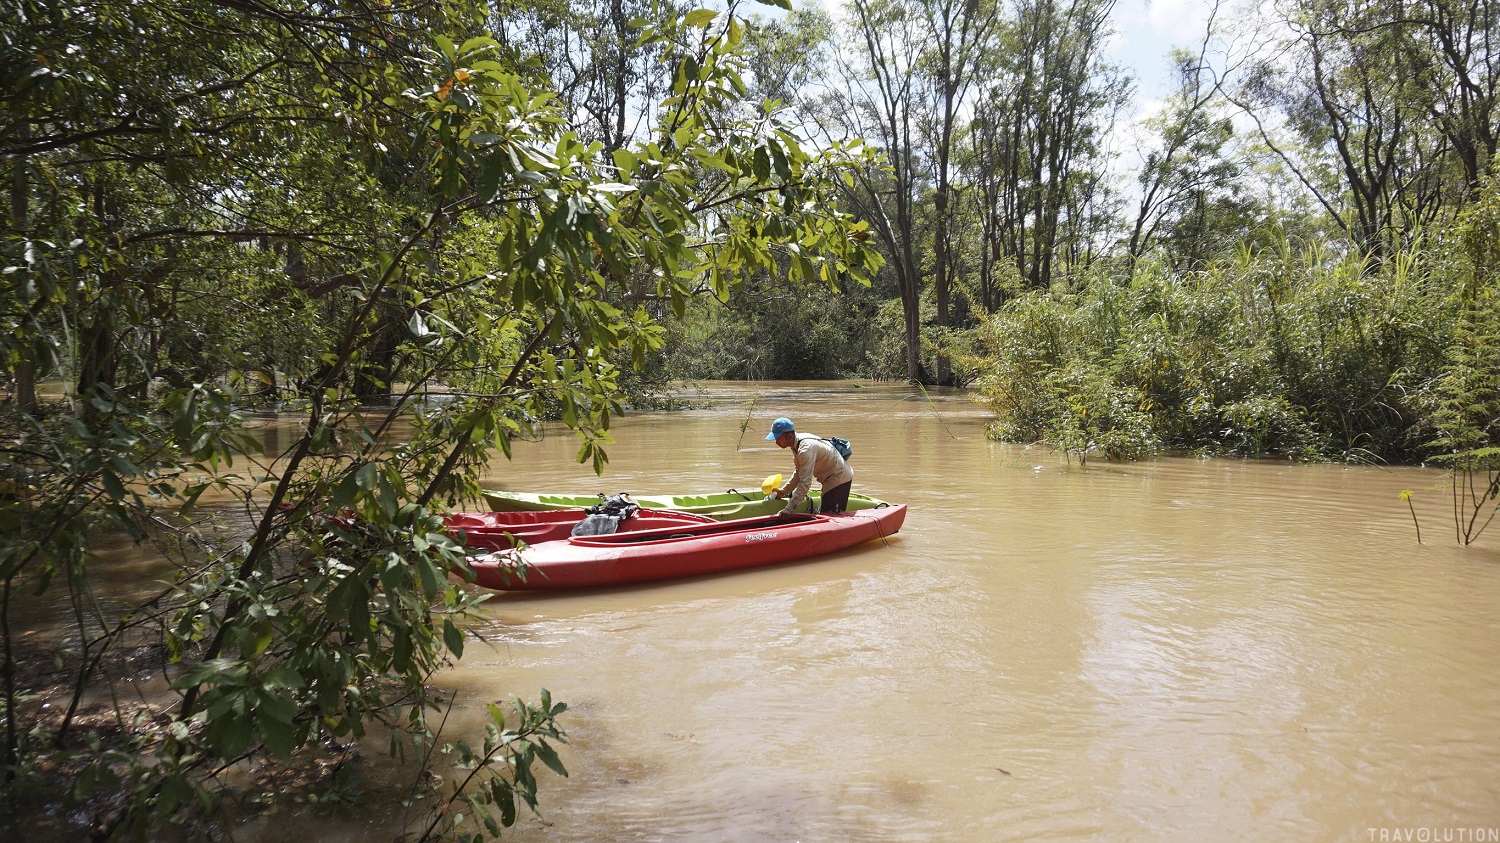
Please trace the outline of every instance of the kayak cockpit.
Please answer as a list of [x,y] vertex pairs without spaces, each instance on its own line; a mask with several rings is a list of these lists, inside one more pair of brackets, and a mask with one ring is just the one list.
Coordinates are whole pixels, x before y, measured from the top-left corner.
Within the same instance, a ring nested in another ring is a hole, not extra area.
[[634,532],[572,537],[568,540],[575,544],[604,546],[627,545],[649,542],[661,542],[758,532],[811,523],[826,519],[826,516],[807,514],[794,514],[786,516],[774,516],[678,527],[668,527]]

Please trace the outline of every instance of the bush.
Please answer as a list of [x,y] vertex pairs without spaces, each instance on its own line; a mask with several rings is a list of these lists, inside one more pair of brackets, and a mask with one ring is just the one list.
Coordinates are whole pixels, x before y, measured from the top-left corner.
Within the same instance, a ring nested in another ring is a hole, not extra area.
[[1066,450],[1096,450],[1114,458],[1130,458],[1160,449],[1303,459],[1330,458],[1366,461],[1413,461],[1429,453],[1414,430],[1422,417],[1421,396],[1440,370],[1454,312],[1443,254],[1437,247],[1415,248],[1375,265],[1360,257],[1283,246],[1254,254],[1245,249],[1231,259],[1190,273],[1143,261],[1123,279],[1097,273],[1073,293],[1033,292],[1012,300],[970,333],[969,342],[977,351],[964,362],[980,373],[976,383],[980,402],[995,411],[994,435],[1007,440],[1055,442]]
[[824,289],[805,289],[769,285],[758,294],[747,296],[730,307],[710,298],[694,301],[685,320],[669,325],[667,348],[653,363],[652,372],[673,380],[825,380],[846,377],[867,370],[872,347],[881,342],[884,335],[875,302],[867,288],[857,286],[836,294]]
[[1217,412],[1222,420],[1219,441],[1225,451],[1238,456],[1253,457],[1280,455],[1300,459],[1316,459],[1327,450],[1326,436],[1320,436],[1314,425],[1310,423],[1301,409],[1279,396],[1257,396],[1220,407]]
[[1161,444],[1153,428],[1151,416],[1139,408],[1145,403],[1139,390],[1116,383],[1100,368],[1076,361],[1066,368],[1052,372],[1047,379],[1045,389],[1040,391],[1048,405],[1050,419],[1043,440],[1060,451],[1085,457],[1091,453],[1098,453],[1111,460],[1132,460],[1148,456],[1160,449]]

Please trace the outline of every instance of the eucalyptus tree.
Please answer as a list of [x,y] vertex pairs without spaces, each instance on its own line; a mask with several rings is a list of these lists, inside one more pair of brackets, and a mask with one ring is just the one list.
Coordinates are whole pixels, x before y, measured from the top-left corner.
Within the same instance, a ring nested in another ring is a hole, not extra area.
[[749,71],[747,82],[752,94],[762,99],[779,101],[794,109],[809,108],[821,92],[830,59],[829,48],[834,36],[834,24],[828,13],[819,8],[794,8],[777,18],[753,16],[747,21],[745,34],[746,60]]
[[493,5],[487,17],[497,39],[519,54],[529,56],[533,72],[547,83],[573,117],[571,121],[583,139],[600,141],[608,151],[649,136],[655,116],[652,108],[670,90],[672,69],[660,42],[641,39],[643,25],[687,14],[692,5],[676,0],[649,2],[642,0],[570,0],[566,2],[505,3]]
[[1098,185],[1103,166],[1102,140],[1128,92],[1128,82],[1103,58],[1113,0],[1019,0],[1004,39],[995,44],[996,55],[976,105],[975,123],[970,132],[975,141],[975,166],[999,180],[981,190],[992,204],[985,212],[1002,256],[1015,264],[1024,285],[1047,288],[1068,254],[1082,254],[1092,234],[1086,219],[1075,218],[1085,207],[1081,197]]
[[995,309],[1018,287],[1018,272],[1006,246],[1005,236],[1007,221],[1014,218],[1016,196],[1003,188],[1015,180],[1010,172],[1019,161],[1013,150],[1013,135],[1006,130],[1007,107],[1001,98],[994,96],[989,84],[985,84],[986,93],[976,102],[965,145],[961,148],[959,160],[969,186],[968,196],[978,223],[978,279],[979,304],[986,312]]
[[[1394,4],[1348,4],[1326,0],[1286,0],[1277,6],[1288,34],[1248,72],[1232,96],[1256,121],[1262,138],[1341,227],[1351,247],[1379,257],[1434,222],[1453,218],[1455,197],[1466,195],[1469,187],[1460,184],[1457,195],[1449,175],[1450,143],[1436,127],[1443,122],[1437,91],[1445,84],[1428,39],[1412,19],[1413,10]],[[1292,135],[1288,139],[1269,128],[1283,122]]]
[[[661,361],[662,370],[692,377],[798,379],[833,379],[862,369],[866,362],[878,299],[891,293],[882,285],[870,289],[841,283],[835,297],[826,290],[790,285],[768,273],[747,283],[743,292],[727,305],[705,300],[693,308],[687,323],[676,327]],[[755,15],[747,20],[745,30],[746,85],[752,97],[773,103],[791,121],[813,122],[827,89],[833,21],[825,11],[794,9],[773,17]]]
[[[950,325],[950,289],[954,281],[955,191],[953,162],[955,139],[966,109],[969,91],[983,66],[982,58],[998,28],[1001,10],[993,0],[919,0],[916,6],[927,26],[926,50],[919,65],[923,81],[930,92],[929,121],[934,191],[933,255],[933,287],[936,305],[936,328],[940,335]],[[940,384],[951,384],[952,374],[948,357],[941,350],[937,353],[935,379]]]
[[1155,143],[1144,155],[1138,177],[1140,195],[1126,248],[1130,259],[1137,259],[1160,245],[1167,260],[1178,267],[1193,268],[1235,246],[1251,228],[1253,205],[1246,194],[1244,164],[1233,148],[1237,139],[1231,119],[1222,112],[1227,103],[1218,95],[1201,51],[1196,55],[1180,52],[1175,55],[1179,88],[1170,96],[1163,112],[1145,122]]
[[1431,117],[1451,145],[1453,154],[1459,161],[1472,198],[1477,198],[1484,176],[1493,171],[1500,148],[1500,7],[1487,0],[1421,0],[1415,15],[1428,40],[1438,83]]
[[[478,468],[544,417],[558,415],[580,435],[579,459],[603,469],[611,416],[620,412],[619,360],[641,360],[662,341],[651,301],[680,313],[695,293],[726,298],[749,277],[776,271],[805,284],[863,280],[880,265],[852,218],[834,211],[834,184],[869,165],[856,143],[809,149],[773,109],[746,98],[739,18],[703,9],[640,28],[639,40],[659,50],[670,76],[648,137],[613,148],[584,138],[525,50],[479,31],[485,8],[464,2],[385,5],[99,0],[67,6],[23,2],[6,7],[0,152],[13,177],[0,346],[12,388],[55,374],[69,383],[64,401],[7,401],[0,458],[0,626],[4,778],[42,779],[50,768],[72,775],[79,800],[101,789],[121,796],[105,825],[125,834],[221,803],[224,770],[247,759],[281,759],[383,722],[399,736],[430,741],[431,674],[463,652],[462,618],[477,598],[448,578],[471,573],[435,512],[474,498]],[[460,746],[458,763],[474,768],[463,811],[438,810],[427,832],[439,832],[460,813],[480,817],[491,834],[536,799],[535,762],[562,772],[554,750],[563,706],[541,691],[540,701],[496,708],[483,746]],[[175,699],[136,732],[93,751],[78,737],[87,692],[112,678],[111,654],[151,641]],[[101,528],[119,530],[155,551],[176,580],[161,592],[121,607],[100,602]],[[72,673],[51,692],[34,684],[38,642],[14,611],[24,594],[61,589],[72,610],[72,645],[54,653]],[[242,431],[241,407],[252,387],[294,399],[290,440],[269,455]],[[443,403],[420,400],[432,388],[450,393]]]
[[925,47],[926,24],[917,5],[906,0],[852,0],[845,6],[846,24],[836,57],[844,89],[831,91],[823,108],[825,132],[833,136],[868,137],[883,152],[887,166],[859,172],[843,194],[860,217],[870,222],[885,251],[900,296],[905,339],[905,368],[908,381],[926,381],[921,360],[921,295],[922,239],[918,227],[918,206],[928,167],[919,132],[922,106],[920,67]]

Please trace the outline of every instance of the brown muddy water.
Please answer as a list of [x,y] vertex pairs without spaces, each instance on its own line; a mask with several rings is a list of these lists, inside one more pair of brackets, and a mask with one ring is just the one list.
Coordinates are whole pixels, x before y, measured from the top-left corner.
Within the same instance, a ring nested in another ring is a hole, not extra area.
[[[803,564],[610,591],[496,596],[459,666],[440,679],[460,694],[453,724],[478,735],[485,703],[546,689],[568,704],[567,780],[542,772],[542,820],[525,816],[506,841],[1344,841],[1500,839],[1500,526],[1467,550],[1455,544],[1444,477],[1439,471],[1176,458],[1129,464],[1072,462],[1050,451],[987,441],[985,412],[956,391],[927,394],[898,385],[756,383],[710,385],[711,409],[634,414],[616,423],[604,477],[574,463],[577,440],[558,428],[493,463],[488,484],[521,491],[694,492],[757,488],[765,475],[790,471],[791,456],[762,439],[775,416],[789,415],[803,431],[852,439],[856,491],[911,507],[900,536]],[[388,814],[328,820],[282,815],[236,839],[390,840],[400,831]],[[1402,489],[1414,490],[1424,544],[1418,543]]]

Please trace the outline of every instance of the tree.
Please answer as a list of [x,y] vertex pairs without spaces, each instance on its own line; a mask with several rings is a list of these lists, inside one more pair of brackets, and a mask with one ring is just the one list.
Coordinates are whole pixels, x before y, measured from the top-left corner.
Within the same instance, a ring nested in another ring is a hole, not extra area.
[[671,68],[662,43],[641,41],[641,23],[683,17],[692,6],[681,2],[643,2],[639,0],[571,0],[564,2],[496,4],[487,17],[498,40],[514,54],[526,57],[537,80],[553,89],[570,114],[579,115],[572,123],[582,139],[601,142],[607,152],[648,137],[655,116],[649,107],[660,101],[672,87]]
[[1205,84],[1203,57],[1180,53],[1176,58],[1180,85],[1163,112],[1146,124],[1158,133],[1159,146],[1147,152],[1138,175],[1141,194],[1126,251],[1132,260],[1138,259],[1161,242],[1174,265],[1189,267],[1201,264],[1213,255],[1229,249],[1246,233],[1250,204],[1242,194],[1242,165],[1225,150],[1235,138],[1232,120],[1212,115],[1216,98],[1213,84]]
[[747,84],[758,99],[780,101],[790,107],[798,117],[807,117],[805,109],[815,107],[815,91],[827,72],[828,61],[827,48],[834,35],[834,25],[828,14],[820,9],[794,9],[777,19],[769,20],[756,15],[747,22],[745,37],[746,59],[750,72]]
[[[1486,135],[1493,138],[1492,112],[1493,91],[1472,85],[1472,74],[1485,68],[1487,52],[1475,44],[1486,37],[1478,27],[1494,25],[1493,15],[1454,16],[1455,8],[1444,1],[1410,7],[1400,4],[1349,5],[1321,0],[1300,0],[1285,5],[1287,36],[1257,62],[1230,97],[1257,122],[1262,138],[1343,230],[1350,247],[1382,257],[1432,224],[1451,221],[1459,205],[1470,195],[1482,166],[1476,157]],[[1292,136],[1286,138],[1270,128],[1284,120]]]
[[1424,0],[1418,18],[1431,45],[1437,80],[1432,116],[1461,164],[1470,199],[1477,200],[1484,177],[1492,171],[1500,145],[1500,72],[1500,49],[1495,48],[1500,35],[1500,9],[1485,0]]
[[[63,762],[81,799],[97,787],[124,792],[126,811],[108,819],[117,829],[144,829],[220,799],[216,769],[245,757],[285,758],[324,739],[357,735],[377,720],[418,741],[432,740],[425,714],[436,701],[426,679],[463,650],[462,618],[475,599],[447,576],[471,577],[461,547],[443,532],[439,511],[475,498],[477,468],[543,417],[560,417],[580,434],[579,460],[603,468],[610,416],[620,412],[619,365],[660,347],[662,330],[647,306],[682,311],[691,295],[729,296],[746,278],[773,271],[801,283],[861,282],[880,265],[852,219],[833,210],[834,183],[866,162],[856,143],[810,151],[774,111],[744,101],[741,22],[730,12],[695,11],[640,33],[667,58],[672,80],[646,140],[613,149],[580,140],[555,92],[541,86],[515,50],[490,37],[449,38],[478,26],[478,6],[432,3],[397,12],[356,2],[313,10],[181,0],[150,4],[103,0],[67,11],[29,4],[4,56],[9,88],[0,147],[15,177],[0,339],[12,382],[58,373],[71,384],[66,402],[16,402],[4,408],[5,444],[0,453],[0,630],[6,779],[37,775],[39,759]],[[542,699],[496,710],[486,745],[459,753],[476,775],[461,799],[493,834],[536,798],[535,761],[561,772],[554,750],[562,704]],[[97,752],[79,751],[77,714],[86,690],[109,677],[107,653],[146,639],[164,642],[160,667],[179,697],[150,734]],[[26,592],[63,588],[75,608],[78,649],[61,654],[74,671],[59,707],[41,708],[19,667],[29,640],[10,609]],[[100,525],[151,543],[179,573],[173,586],[142,605],[92,612]],[[300,430],[270,464],[240,428],[239,408],[254,388],[300,399]],[[249,523],[218,530],[197,506],[211,488],[246,501]],[[453,401],[424,403],[428,389],[449,390]],[[440,831],[456,814],[439,810],[428,832]]]
[[[933,288],[936,301],[936,329],[941,334],[950,323],[950,297],[954,274],[955,205],[953,175],[955,135],[968,92],[981,65],[980,57],[998,22],[998,10],[986,0],[929,0],[918,5],[928,26],[927,41],[929,45],[920,65],[923,77],[931,89],[931,142],[935,187],[934,201]],[[939,384],[951,385],[953,377],[947,355],[938,351],[935,378]]]
[[1018,285],[1001,283],[1005,267],[1010,267],[1015,275],[1015,263],[1009,259],[1004,236],[1009,221],[1014,215],[1014,197],[1005,187],[1014,181],[1001,163],[1019,161],[1013,150],[1011,133],[1006,131],[1005,105],[994,97],[983,97],[976,103],[974,118],[970,123],[969,140],[962,158],[971,188],[971,196],[979,222],[979,299],[981,307],[988,313],[1001,303],[1003,295]]
[[1438,460],[1452,466],[1451,485],[1452,507],[1457,540],[1466,546],[1476,541],[1500,511],[1495,499],[1500,498],[1500,272],[1495,268],[1500,261],[1500,182],[1491,177],[1486,183],[1478,201],[1461,215],[1457,231],[1465,281],[1456,292],[1459,317],[1446,353],[1445,365],[1433,388],[1434,407],[1428,422],[1437,435],[1431,444],[1441,450]]
[[837,124],[836,134],[873,138],[884,154],[889,169],[861,171],[843,195],[862,218],[869,220],[886,251],[901,299],[906,347],[906,378],[914,383],[927,380],[921,365],[920,272],[920,239],[916,226],[919,183],[923,172],[916,136],[918,119],[918,66],[921,59],[923,25],[918,9],[900,0],[853,0],[849,6],[849,36],[857,64],[842,64],[849,90],[835,94],[825,112]]
[[1086,220],[1073,218],[1083,207],[1082,197],[1097,184],[1101,140],[1126,92],[1126,83],[1102,59],[1113,0],[1025,0],[1018,5],[1016,17],[976,109],[976,165],[1000,178],[983,192],[995,202],[985,213],[1000,254],[1014,263],[1025,285],[1042,289],[1051,284],[1061,256],[1083,253],[1090,234]]

